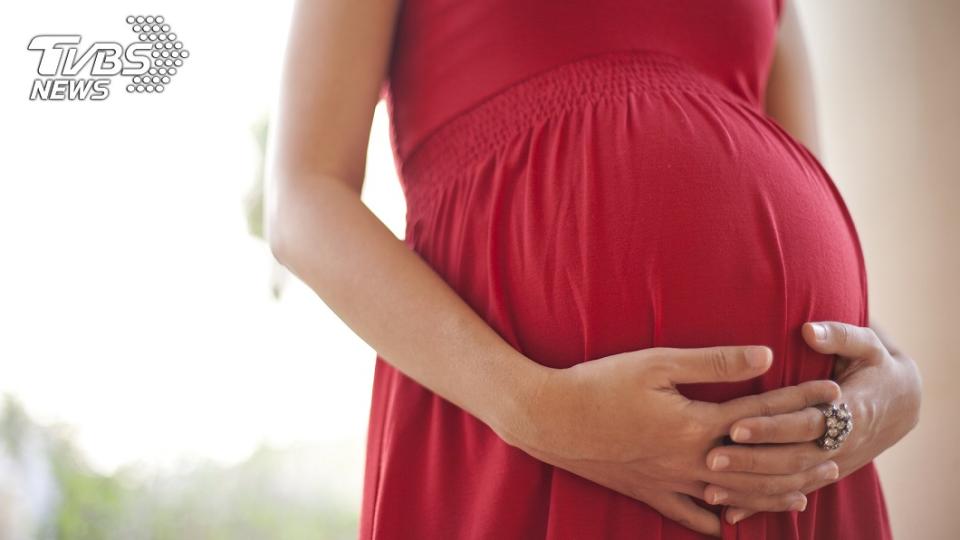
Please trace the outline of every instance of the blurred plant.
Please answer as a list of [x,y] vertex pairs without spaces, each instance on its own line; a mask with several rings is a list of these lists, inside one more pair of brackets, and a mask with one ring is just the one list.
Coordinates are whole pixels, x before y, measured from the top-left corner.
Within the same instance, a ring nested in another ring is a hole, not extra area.
[[264,240],[264,184],[266,145],[269,123],[268,118],[264,114],[252,127],[252,133],[258,148],[258,160],[253,183],[247,193],[244,201],[246,218],[249,234]]
[[[252,133],[258,149],[258,156],[257,167],[254,173],[254,181],[244,198],[244,207],[248,231],[253,236],[265,241],[264,208],[266,149],[269,126],[269,118],[265,115],[252,126]],[[272,259],[270,285],[272,294],[275,299],[279,299],[290,273],[275,260]]]
[[0,416],[0,538],[6,539],[33,538],[41,539],[54,538],[54,517],[59,495],[50,460],[51,451],[47,438],[40,428],[29,417],[21,405],[9,396],[4,396],[0,405],[2,412]]
[[[108,476],[91,470],[66,428],[41,426],[31,421],[21,407],[8,397],[0,421],[0,437],[3,443],[0,472],[0,539],[38,538],[127,540],[304,538],[319,539],[355,539],[357,528],[356,502],[345,496],[328,480],[335,472],[322,459],[330,450],[308,445],[283,449],[262,447],[238,465],[223,466],[210,462],[183,463],[175,472],[151,472],[141,466],[127,466]],[[48,487],[38,491],[37,486],[43,486],[44,470]]]
[[62,436],[51,436],[54,442],[55,449],[51,456],[51,461],[62,497],[56,513],[57,538],[98,538],[116,538],[115,524],[122,522],[132,503],[131,491],[121,475],[109,476],[100,475],[89,467],[69,437]]

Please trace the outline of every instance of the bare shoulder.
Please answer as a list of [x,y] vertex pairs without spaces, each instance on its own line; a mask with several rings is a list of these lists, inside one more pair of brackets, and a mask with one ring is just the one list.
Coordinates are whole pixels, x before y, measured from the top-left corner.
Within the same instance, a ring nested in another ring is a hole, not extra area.
[[358,192],[362,183],[371,121],[388,69],[396,17],[401,0],[296,0],[285,54],[279,101],[271,128],[271,171],[286,177],[329,177],[347,181]]

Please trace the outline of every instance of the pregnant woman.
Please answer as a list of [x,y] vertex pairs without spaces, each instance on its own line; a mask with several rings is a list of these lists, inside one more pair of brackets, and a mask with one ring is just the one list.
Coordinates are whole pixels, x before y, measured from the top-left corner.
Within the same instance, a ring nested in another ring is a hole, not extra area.
[[[921,396],[916,365],[869,326],[866,274],[856,230],[835,185],[817,160],[802,37],[791,7],[780,0],[485,0],[303,0],[295,11],[271,153],[268,222],[273,253],[377,351],[360,529],[360,538],[632,538],[887,538],[891,530],[873,458],[905,435],[915,425]],[[405,240],[397,240],[359,201],[372,113],[380,97],[387,98],[394,154],[408,208]],[[855,422],[824,414],[845,403]]]

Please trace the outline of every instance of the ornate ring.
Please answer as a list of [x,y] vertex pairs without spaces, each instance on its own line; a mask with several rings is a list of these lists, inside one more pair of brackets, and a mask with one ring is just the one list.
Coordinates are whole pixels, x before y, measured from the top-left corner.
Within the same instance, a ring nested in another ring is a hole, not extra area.
[[825,431],[822,436],[816,441],[819,447],[825,450],[837,450],[853,429],[853,419],[852,414],[845,403],[841,403],[839,406],[827,403],[815,406],[824,414],[826,421]]

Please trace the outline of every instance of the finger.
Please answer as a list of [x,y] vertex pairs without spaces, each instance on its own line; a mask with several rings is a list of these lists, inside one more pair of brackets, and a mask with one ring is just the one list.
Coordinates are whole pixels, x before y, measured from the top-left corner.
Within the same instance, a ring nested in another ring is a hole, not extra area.
[[809,494],[826,486],[835,482],[839,479],[839,475],[835,478],[834,478],[817,481],[804,487],[801,492],[805,494]]
[[735,524],[740,521],[749,517],[757,512],[737,507],[728,507],[724,517],[728,523]]
[[717,409],[722,419],[729,422],[728,426],[739,420],[744,418],[773,416],[797,411],[814,405],[838,400],[841,394],[840,387],[836,382],[829,380],[818,380],[804,382],[798,385],[776,389],[760,394],[742,397],[720,404]]
[[831,459],[832,454],[823,450],[812,442],[794,444],[772,445],[731,445],[714,448],[707,455],[707,467],[714,471],[739,472],[774,475],[793,474],[807,470]]
[[800,491],[819,482],[828,481],[836,479],[839,473],[839,469],[835,461],[829,460],[804,471],[790,474],[762,474],[738,472],[707,472],[703,479],[710,483],[705,490],[705,501],[716,504],[707,489],[714,488],[721,489],[730,494],[734,493],[749,494],[755,496],[776,496]]
[[[728,506],[725,512],[724,519],[730,523],[734,524],[753,515],[757,511],[735,506]],[[835,479],[833,480],[821,481],[814,484],[806,486],[801,492],[806,495],[823,487],[835,481]]]
[[685,527],[701,533],[716,536],[720,536],[722,532],[721,524],[717,516],[712,512],[695,504],[692,499],[683,494],[671,493],[655,501],[655,509],[668,518]]
[[696,348],[689,349],[660,347],[658,356],[665,362],[666,376],[670,383],[677,384],[717,382],[732,382],[750,379],[763,374],[769,367],[772,361],[772,351],[766,346],[724,346],[720,347]]
[[806,508],[807,500],[806,496],[799,491],[774,495],[763,495],[752,493],[731,492],[714,486],[708,486],[706,493],[707,501],[713,504],[728,504],[756,511],[780,512],[785,511],[801,511]]
[[731,427],[730,436],[734,442],[755,444],[760,443],[793,443],[813,441],[822,436],[826,429],[826,420],[824,414],[817,408],[810,407],[793,412],[772,416],[748,418],[736,421]]
[[818,352],[826,354],[836,354],[852,358],[873,358],[883,350],[883,345],[876,333],[870,327],[861,327],[841,322],[828,321],[824,322],[808,322],[803,325],[801,333],[809,345]]
[[773,493],[748,490],[735,490],[711,484],[705,488],[704,495],[705,500],[711,504],[723,504],[755,511],[803,511],[806,506],[806,493],[812,490],[815,485],[825,482],[824,477],[829,476],[836,478],[838,470],[835,463],[831,462],[818,466],[804,474],[806,481],[795,490],[781,493]]
[[685,494],[697,499],[703,499],[704,491],[707,485],[705,482],[695,481],[677,481],[673,482],[667,482],[663,485],[668,489],[678,493]]

